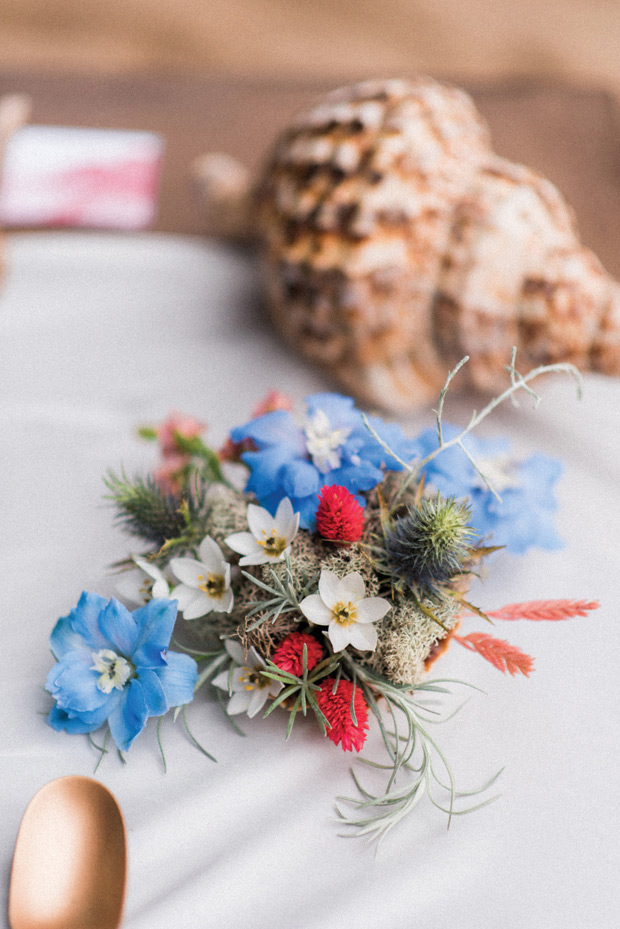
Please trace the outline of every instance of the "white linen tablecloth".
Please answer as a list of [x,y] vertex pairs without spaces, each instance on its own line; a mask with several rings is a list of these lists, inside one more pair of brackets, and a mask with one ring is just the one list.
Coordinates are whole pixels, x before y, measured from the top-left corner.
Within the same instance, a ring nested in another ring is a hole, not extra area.
[[[539,410],[503,408],[479,434],[509,433],[524,454],[541,450],[565,460],[557,524],[567,546],[561,551],[496,556],[489,578],[476,588],[474,600],[489,609],[520,600],[560,597],[601,599],[600,611],[565,623],[509,623],[495,632],[537,658],[531,679],[507,677],[455,644],[437,667],[437,676],[469,680],[487,693],[469,692],[467,706],[436,733],[462,787],[476,786],[505,764],[497,803],[451,824],[426,801],[393,831],[376,856],[362,841],[341,839],[333,819],[334,796],[352,791],[350,757],[321,736],[314,722],[299,720],[288,744],[282,714],[242,722],[247,737],[238,737],[214,701],[201,694],[188,711],[195,733],[218,760],[211,763],[190,744],[179,722],[165,721],[163,731],[169,771],[163,772],[153,722],[136,741],[124,766],[111,750],[95,775],[117,795],[128,829],[130,871],[124,925],[128,929],[256,929],[370,927],[485,929],[613,929],[620,920],[619,691],[618,605],[620,486],[620,382],[588,376],[584,403],[576,403],[570,382],[547,384]],[[92,775],[97,756],[84,737],[54,732],[44,721],[50,700],[42,688],[52,661],[46,641],[56,619],[74,606],[83,588],[112,596],[115,580],[105,567],[132,549],[103,503],[102,474],[110,467],[134,472],[154,465],[155,449],[135,438],[135,425],[158,422],[174,407],[209,422],[209,438],[216,447],[272,386],[297,398],[331,386],[281,344],[262,317],[252,258],[213,242],[179,238],[54,233],[17,235],[8,239],[6,276],[0,299],[0,444],[3,736],[1,746],[2,891],[6,898],[13,845],[21,816],[32,794],[51,778],[68,774]],[[380,736],[372,729],[365,754],[380,758]],[[433,421],[430,412],[410,420],[411,430]],[[469,405],[457,402],[455,415],[465,416]],[[473,619],[467,630],[487,630]]]

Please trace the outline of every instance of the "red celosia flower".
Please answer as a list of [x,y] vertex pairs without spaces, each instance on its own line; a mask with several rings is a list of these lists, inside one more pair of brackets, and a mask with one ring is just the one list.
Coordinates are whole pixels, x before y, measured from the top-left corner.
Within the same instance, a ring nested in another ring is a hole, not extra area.
[[328,721],[331,727],[326,729],[326,734],[336,745],[342,743],[343,751],[350,751],[354,749],[359,752],[364,744],[368,727],[368,714],[367,705],[360,688],[356,687],[353,700],[356,722],[354,723],[351,713],[351,701],[354,684],[341,678],[334,693],[334,678],[326,678],[321,681],[321,689],[316,694],[317,702],[321,711]]
[[316,514],[317,530],[322,537],[329,540],[341,542],[355,542],[362,537],[364,519],[362,508],[354,496],[345,488],[341,486],[323,486]]
[[303,674],[303,648],[306,644],[307,652],[307,669],[311,670],[319,663],[323,656],[323,648],[314,636],[308,633],[293,632],[279,644],[272,657],[273,662],[281,669],[299,677]]

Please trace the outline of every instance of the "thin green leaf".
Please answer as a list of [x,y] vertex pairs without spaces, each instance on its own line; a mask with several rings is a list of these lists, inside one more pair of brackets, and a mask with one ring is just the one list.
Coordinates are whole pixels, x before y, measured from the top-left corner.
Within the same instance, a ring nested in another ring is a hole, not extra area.
[[288,741],[292,732],[293,727],[296,715],[299,709],[300,701],[300,697],[298,696],[290,711],[288,724],[287,727],[285,739]]
[[230,726],[235,730],[238,735],[245,737],[246,733],[241,728],[235,721],[232,716],[229,715],[227,711],[227,705],[225,701],[224,695],[221,689],[217,689],[217,695],[218,701],[226,719]]
[[164,769],[164,773],[167,773],[167,766],[165,754],[163,748],[161,737],[161,727],[163,718],[161,715],[158,720],[157,729],[157,739],[160,752]]
[[281,691],[279,695],[274,698],[269,707],[264,714],[263,718],[265,718],[271,714],[275,708],[281,705],[289,697],[299,690],[299,685],[293,685]]
[[217,763],[217,759],[203,747],[194,735],[191,730],[187,719],[187,715],[185,711],[185,707],[182,707],[182,715],[185,728],[189,738],[194,745],[206,756],[215,763]]

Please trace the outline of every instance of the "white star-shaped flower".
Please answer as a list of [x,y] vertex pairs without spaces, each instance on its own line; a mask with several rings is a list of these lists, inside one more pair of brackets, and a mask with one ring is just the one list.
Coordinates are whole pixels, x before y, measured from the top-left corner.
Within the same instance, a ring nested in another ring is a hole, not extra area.
[[340,467],[341,461],[341,447],[351,432],[350,428],[332,429],[327,416],[323,410],[317,410],[313,417],[309,419],[305,427],[306,445],[309,454],[315,467],[323,474]]
[[206,615],[212,611],[229,613],[233,608],[234,596],[230,586],[230,566],[226,561],[218,544],[208,536],[201,543],[198,550],[199,560],[187,557],[174,558],[170,562],[170,570],[181,583],[174,587],[169,596],[179,601],[179,608],[186,620],[195,619]]
[[168,599],[170,595],[169,583],[159,568],[144,558],[133,555],[132,559],[137,567],[121,575],[116,585],[117,592],[124,598],[133,603],[144,605],[151,599]]
[[301,611],[311,623],[328,626],[327,633],[335,652],[341,651],[349,644],[361,650],[374,650],[377,643],[377,631],[372,624],[384,617],[391,607],[389,601],[380,597],[365,597],[365,581],[357,571],[340,578],[328,569],[322,569],[319,581],[319,593],[306,597],[300,604]]
[[230,699],[227,706],[227,714],[234,715],[246,712],[250,718],[256,715],[264,706],[268,698],[277,696],[284,685],[265,676],[261,673],[265,666],[259,654],[252,646],[246,655],[240,643],[227,638],[224,646],[237,665],[230,671],[223,671],[213,679],[212,684],[230,693]]
[[234,551],[243,556],[239,561],[240,566],[279,562],[285,559],[290,550],[290,545],[298,532],[300,513],[294,513],[291,501],[285,497],[278,506],[275,516],[271,515],[266,509],[250,503],[247,509],[247,520],[250,531],[235,533],[225,539],[226,544]]

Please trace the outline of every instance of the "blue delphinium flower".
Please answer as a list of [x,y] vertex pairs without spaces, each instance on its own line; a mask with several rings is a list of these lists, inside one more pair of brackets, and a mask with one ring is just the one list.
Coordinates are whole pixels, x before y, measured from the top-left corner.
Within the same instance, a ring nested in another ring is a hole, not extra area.
[[[278,410],[260,416],[231,431],[231,440],[237,444],[251,439],[257,450],[244,452],[241,457],[252,471],[245,491],[254,493],[262,506],[272,513],[285,496],[291,500],[295,512],[300,512],[301,528],[314,529],[320,489],[324,486],[341,485],[354,494],[371,489],[383,480],[383,470],[400,470],[402,466],[390,455],[365,426],[360,411],[355,408],[353,399],[338,394],[320,393],[307,398],[307,418],[302,426],[297,425],[288,411]],[[376,417],[368,417],[373,429],[393,452],[404,460],[410,459],[414,451],[412,441],[406,438],[398,426],[386,423]],[[359,502],[363,505],[364,499],[358,496]]]
[[71,733],[87,733],[98,729],[106,722],[119,749],[126,750],[144,727],[149,717],[163,715],[172,707],[189,703],[193,697],[193,689],[197,679],[197,665],[190,656],[167,651],[177,612],[176,600],[154,599],[132,613],[114,598],[108,600],[96,594],[84,592],[68,616],[59,619],[50,637],[50,646],[57,663],[48,674],[46,688],[56,701],[47,720],[53,728]]
[[[562,543],[553,525],[552,514],[557,507],[553,489],[563,470],[559,461],[542,454],[536,454],[522,461],[516,461],[510,456],[510,443],[503,439],[481,439],[468,435],[462,442],[502,498],[500,503],[460,448],[453,446],[438,454],[424,469],[427,483],[441,492],[444,496],[467,497],[472,510],[471,525],[483,537],[490,536],[492,544],[502,545],[512,553],[521,554],[531,547],[553,550],[561,547]],[[420,433],[415,444],[418,457],[423,458],[438,447],[436,430],[430,428]],[[450,440],[461,431],[456,427],[445,423],[443,427],[444,440]]]

